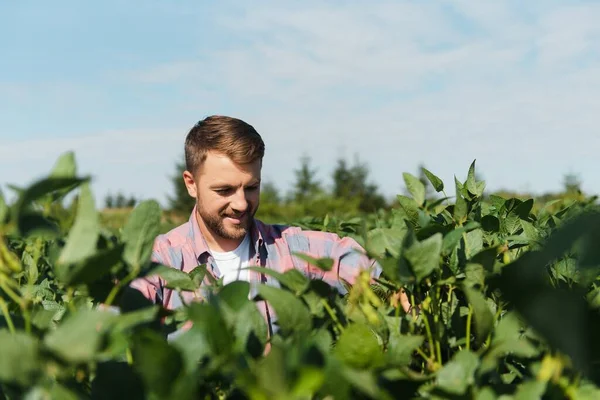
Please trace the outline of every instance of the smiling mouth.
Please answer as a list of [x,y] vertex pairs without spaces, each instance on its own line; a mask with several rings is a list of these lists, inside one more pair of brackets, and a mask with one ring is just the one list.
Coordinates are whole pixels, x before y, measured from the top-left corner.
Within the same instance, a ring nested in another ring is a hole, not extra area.
[[246,217],[246,213],[236,216],[226,216],[225,218],[229,220],[235,224],[240,224],[245,217]]

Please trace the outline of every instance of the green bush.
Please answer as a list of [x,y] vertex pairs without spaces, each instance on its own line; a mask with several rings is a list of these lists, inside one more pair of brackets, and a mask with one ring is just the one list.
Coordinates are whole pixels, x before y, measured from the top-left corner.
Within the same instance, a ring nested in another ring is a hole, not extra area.
[[[7,204],[0,198],[0,398],[246,398],[250,399],[367,398],[563,398],[592,399],[600,396],[599,379],[600,290],[598,284],[600,218],[594,198],[571,202],[551,212],[534,210],[534,201],[484,195],[485,183],[476,180],[472,163],[466,182],[455,182],[455,199],[426,200],[422,181],[404,174],[411,196],[400,196],[393,210],[355,218],[303,215],[297,225],[354,236],[382,266],[385,274],[373,285],[364,273],[344,297],[319,280],[311,281],[295,270],[275,275],[282,287],[259,286],[259,298],[248,299],[249,283],[235,282],[224,286],[212,280],[202,264],[188,274],[150,262],[151,243],[160,230],[161,210],[154,200],[140,202],[118,230],[104,228],[93,200],[89,178],[77,176],[73,154],[62,156],[50,174],[24,190],[14,204]],[[159,273],[177,291],[195,290],[203,283],[211,294],[207,301],[170,311],[149,303],[128,285],[134,278]],[[261,298],[271,303],[278,315],[279,332],[268,340],[266,326],[254,302]],[[415,307],[407,314],[397,303],[396,292],[405,287]],[[194,326],[171,342],[165,336],[190,319]],[[61,206],[66,194],[77,192],[76,210]],[[428,178],[439,193],[444,190],[443,183],[430,173]],[[328,260],[312,260],[318,267],[328,269]],[[107,305],[118,308],[119,314],[106,309]]]

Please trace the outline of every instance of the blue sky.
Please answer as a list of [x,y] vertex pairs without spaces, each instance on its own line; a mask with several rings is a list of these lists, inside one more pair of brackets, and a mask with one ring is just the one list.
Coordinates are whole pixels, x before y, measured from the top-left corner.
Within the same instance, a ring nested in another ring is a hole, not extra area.
[[98,2],[57,1],[52,3],[27,1],[0,3],[0,185],[11,183],[23,186],[47,172],[61,152],[75,150],[80,172],[94,176],[93,189],[100,202],[109,191],[164,201],[170,192],[174,163],[182,156],[184,136],[194,123],[210,114],[227,114],[247,120],[263,135],[267,148],[263,176],[284,190],[289,189],[300,157],[309,153],[325,185],[339,155],[352,159],[355,153],[370,166],[371,177],[389,198],[403,191],[402,171],[415,173],[422,163],[452,186],[454,174],[463,180],[473,158],[490,191],[505,188],[536,193],[561,190],[564,173],[578,173],[587,193],[600,193],[599,158],[600,141],[598,103],[600,95],[600,3],[569,1],[440,1],[436,2],[366,1],[245,2],[213,1],[106,1]]

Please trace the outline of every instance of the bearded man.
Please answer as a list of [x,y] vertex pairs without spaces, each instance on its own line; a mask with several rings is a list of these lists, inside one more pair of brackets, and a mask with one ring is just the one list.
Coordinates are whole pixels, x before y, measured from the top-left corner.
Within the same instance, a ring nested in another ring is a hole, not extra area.
[[[194,125],[185,139],[185,169],[183,177],[189,195],[195,199],[195,205],[187,222],[156,238],[152,256],[153,261],[188,273],[199,265],[206,264],[208,273],[216,279],[223,279],[224,284],[237,280],[278,285],[277,281],[268,275],[244,269],[250,266],[260,266],[280,272],[295,268],[311,279],[321,279],[343,293],[347,292],[342,279],[353,285],[360,269],[368,269],[373,278],[381,273],[380,266],[365,255],[364,251],[354,239],[327,232],[304,230],[298,227],[266,224],[255,218],[259,205],[262,163],[266,146],[254,127],[239,119],[225,116],[210,116]],[[157,276],[148,276],[134,281],[131,286],[139,290],[145,297],[170,309],[181,306],[182,299],[173,290],[166,288],[163,280]],[[332,258],[334,263],[330,271],[324,271],[295,256],[297,252],[316,258]],[[266,319],[272,335],[274,313],[268,304],[263,304],[261,311]],[[203,294],[184,292],[182,297],[185,302],[201,299]],[[405,311],[409,310],[410,304],[403,290],[400,294],[400,302]]]

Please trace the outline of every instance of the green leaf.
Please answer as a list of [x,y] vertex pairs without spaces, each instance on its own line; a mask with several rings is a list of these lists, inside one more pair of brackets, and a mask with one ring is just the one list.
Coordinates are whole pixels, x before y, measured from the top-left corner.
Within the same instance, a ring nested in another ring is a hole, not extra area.
[[144,330],[134,335],[133,341],[132,352],[134,361],[133,366],[134,370],[140,375],[146,387],[156,394],[160,398],[167,398],[173,386],[183,369],[183,358],[180,352],[173,346],[169,346],[167,342],[157,333],[149,330]]
[[137,326],[143,324],[154,321],[157,318],[160,308],[157,304],[153,306],[148,307],[135,311],[128,312],[121,314],[119,314],[115,320],[113,327],[113,332],[118,331],[125,331]]
[[88,183],[84,183],[81,188],[78,205],[77,215],[74,223],[68,234],[65,247],[63,249],[57,263],[62,264],[69,264],[79,262],[91,256],[96,252],[97,242],[100,230],[100,223],[98,214],[96,210],[93,196]]
[[238,311],[243,308],[246,304],[250,302],[248,297],[250,288],[249,282],[243,281],[234,281],[222,287],[217,297],[221,300],[235,311]]
[[0,188],[0,225],[4,224],[9,214],[9,209],[6,203],[2,190]]
[[518,386],[517,390],[514,397],[515,400],[541,399],[546,390],[546,382],[534,380],[532,381],[525,382]]
[[484,374],[496,368],[500,359],[509,354],[517,357],[526,358],[534,357],[539,354],[539,350],[535,348],[521,332],[525,327],[519,320],[514,312],[508,312],[500,321],[494,333],[490,350],[486,351],[482,360],[481,365],[480,374]]
[[453,356],[453,357],[437,374],[437,379],[438,387],[448,393],[456,395],[464,395],[469,387],[476,381],[474,375],[479,363],[479,359],[476,354],[468,350],[461,350]]
[[456,181],[456,199],[454,207],[454,211],[453,216],[455,221],[459,224],[461,224],[465,222],[467,218],[468,208],[467,202],[462,196],[460,192],[461,191],[459,185],[458,181]]
[[64,153],[59,157],[54,166],[49,176],[52,178],[75,178],[76,174],[76,165],[74,152],[69,151]]
[[474,160],[470,166],[468,173],[468,176],[466,181],[465,186],[470,193],[478,197],[481,197],[485,188],[485,182],[481,181],[477,182],[475,175],[475,166],[476,160]]
[[44,178],[35,182],[23,191],[17,203],[17,215],[19,215],[33,202],[50,193],[65,189],[69,189],[71,190],[84,183],[89,182],[90,178]]
[[490,215],[486,215],[482,217],[481,221],[481,225],[483,229],[487,232],[499,232],[500,230],[500,220],[494,216]]
[[480,252],[483,248],[483,231],[480,229],[475,229],[465,234],[465,254],[467,259],[471,259],[475,255]]
[[167,288],[185,291],[193,291],[197,290],[199,286],[198,283],[193,280],[190,275],[176,268],[164,265],[156,265],[148,275],[158,275],[166,281],[166,286]]
[[334,263],[334,260],[330,258],[314,258],[304,253],[294,252],[293,255],[324,271],[331,271]]
[[414,201],[416,202],[418,206],[422,206],[424,202],[425,198],[425,187],[421,181],[416,177],[409,173],[404,172],[403,175],[404,180],[407,188],[413,197]]
[[91,397],[97,399],[123,399],[142,400],[147,398],[147,394],[144,387],[143,382],[139,374],[134,370],[132,366],[125,362],[111,361],[98,363],[96,374],[91,386]]
[[419,209],[415,201],[408,197],[401,195],[397,195],[397,199],[399,204],[399,208],[394,211],[394,216],[398,216],[407,220],[416,226],[419,216]]
[[444,236],[443,241],[443,250],[444,254],[448,254],[456,248],[463,236],[463,234],[468,232],[479,227],[478,223],[474,221],[470,221],[465,225],[461,227],[454,229]]
[[402,335],[395,332],[390,335],[388,351],[386,353],[387,360],[394,366],[406,366],[410,364],[414,351],[424,343],[424,336],[410,335]]
[[482,293],[477,290],[465,286],[463,289],[467,298],[473,309],[475,324],[475,332],[479,343],[483,343],[493,328],[494,322],[494,317]]
[[422,169],[428,179],[431,183],[434,188],[438,193],[444,190],[444,185],[443,181],[431,172],[425,168],[423,166]]
[[304,292],[309,285],[310,282],[308,278],[302,274],[299,270],[295,269],[291,269],[282,273],[268,268],[260,267],[249,267],[246,269],[272,276],[276,279],[283,285],[292,290],[297,294]]
[[312,327],[312,323],[310,314],[304,303],[293,294],[288,291],[262,284],[258,286],[258,293],[274,308],[277,318],[277,323],[280,327],[283,334],[289,334],[294,332],[301,333],[307,333]]
[[14,335],[5,330],[0,330],[0,382],[11,383],[15,383],[24,386],[28,386],[34,383],[37,377],[41,374],[40,370],[43,366],[41,358],[39,354],[39,344],[37,339],[23,332],[17,331]]
[[52,331],[45,337],[44,342],[45,346],[66,361],[73,363],[78,363],[93,360],[102,343],[102,337],[106,329],[108,329],[113,321],[117,319],[117,316],[111,313],[85,309],[80,309],[74,314],[69,315],[66,319],[62,321],[56,330]]
[[147,200],[140,203],[133,211],[123,229],[122,238],[125,243],[124,259],[135,268],[139,268],[143,265],[150,259],[155,238],[159,233],[161,218],[161,213],[159,204],[153,200]]
[[434,271],[439,268],[441,248],[442,248],[442,234],[438,233],[420,242],[416,242],[403,252],[404,257],[408,260],[418,283],[429,275]]
[[374,367],[380,364],[383,359],[383,351],[379,344],[375,333],[366,325],[358,323],[352,323],[344,329],[335,346],[333,353],[343,362],[351,367],[361,369]]
[[66,285],[91,284],[109,273],[114,266],[121,262],[121,258],[124,246],[120,245],[113,248],[98,251],[86,259],[78,263],[69,265],[65,264],[55,264],[54,268],[58,279]]
[[370,252],[380,257],[384,256],[387,251],[390,254],[394,257],[398,257],[402,242],[407,231],[405,225],[403,225],[403,229],[399,227],[389,228],[377,228],[370,230],[367,234],[367,242],[366,249]]
[[263,353],[264,347],[267,341],[268,329],[264,319],[260,312],[254,303],[250,302],[244,304],[242,308],[237,313],[235,321],[234,332],[238,351],[244,351],[254,357],[260,357]]
[[227,326],[224,317],[215,305],[206,303],[193,303],[188,310],[190,320],[193,321],[194,329],[201,331],[205,341],[209,346],[214,355],[222,355],[227,354],[232,351],[233,338],[231,333]]

